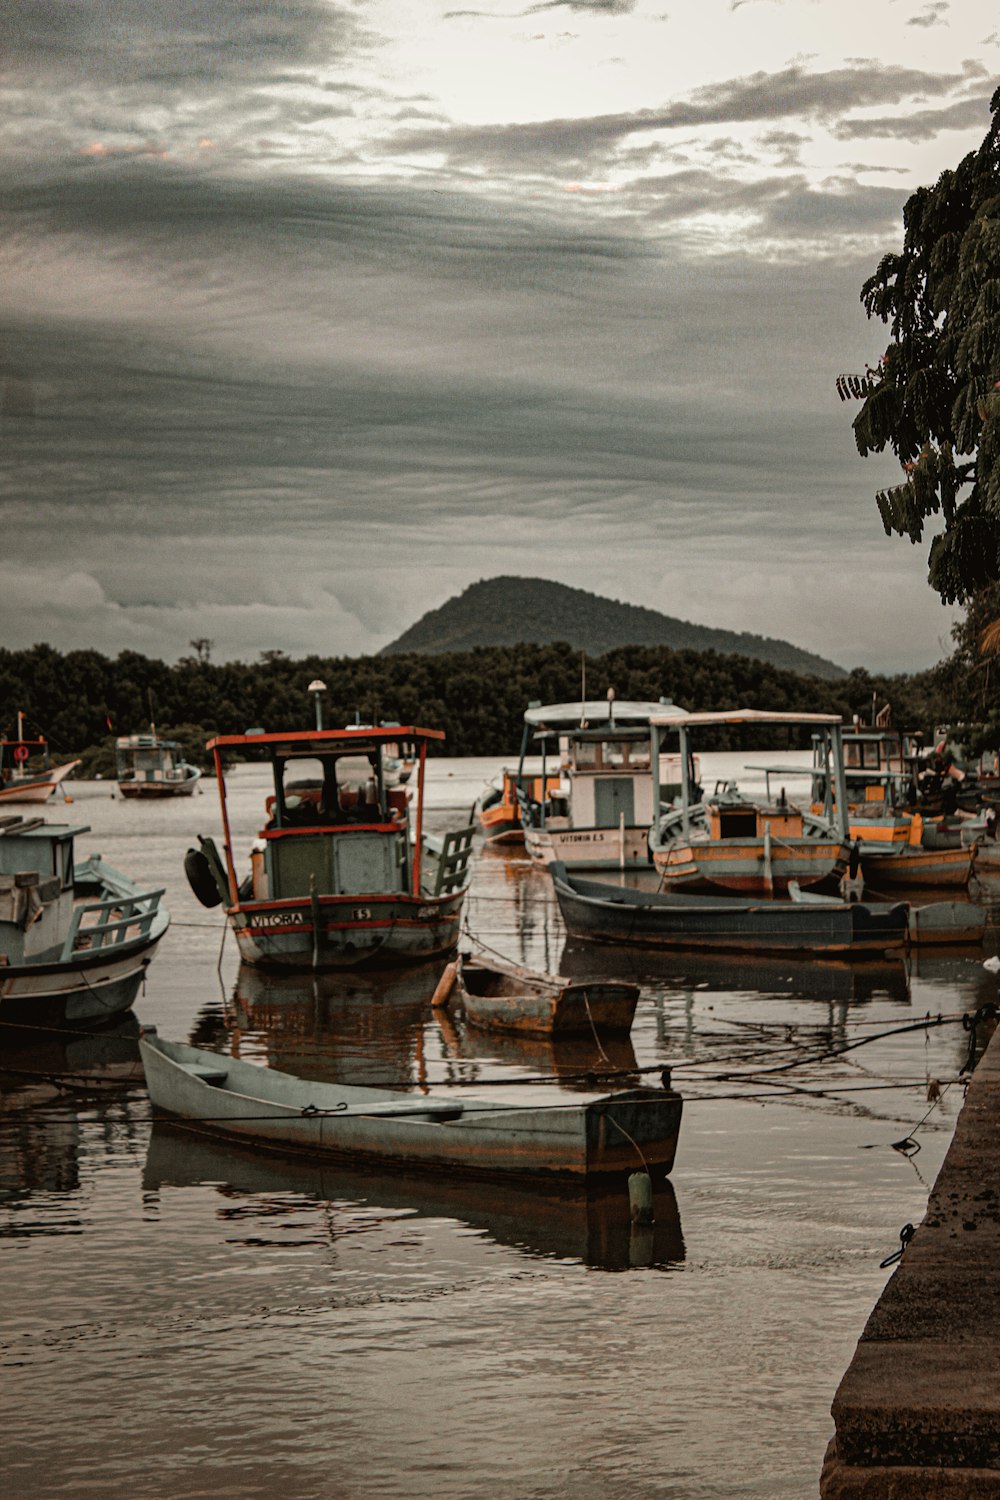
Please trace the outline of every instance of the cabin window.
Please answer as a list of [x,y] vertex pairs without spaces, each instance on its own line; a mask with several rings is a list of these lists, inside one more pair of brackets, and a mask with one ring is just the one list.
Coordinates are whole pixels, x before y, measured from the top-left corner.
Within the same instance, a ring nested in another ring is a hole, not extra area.
[[575,766],[580,769],[593,769],[600,764],[598,752],[600,747],[597,742],[585,741],[578,741],[575,746]]
[[286,824],[320,825],[348,822],[380,822],[384,820],[376,767],[367,756],[354,755],[331,755],[289,758],[282,766],[281,777],[282,821]]
[[753,807],[746,809],[719,810],[719,838],[740,838],[755,837],[757,833],[757,813]]

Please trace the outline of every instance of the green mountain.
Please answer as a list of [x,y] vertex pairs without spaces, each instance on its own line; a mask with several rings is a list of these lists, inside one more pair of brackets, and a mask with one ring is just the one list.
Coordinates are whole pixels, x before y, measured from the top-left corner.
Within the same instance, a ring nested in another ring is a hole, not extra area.
[[503,576],[475,583],[437,609],[428,612],[379,654],[388,655],[412,652],[432,654],[525,643],[546,644],[562,640],[594,657],[621,646],[665,646],[675,650],[711,651],[754,658],[800,674],[838,680],[848,673],[832,662],[780,640],[696,625],[640,606],[623,603],[545,579]]

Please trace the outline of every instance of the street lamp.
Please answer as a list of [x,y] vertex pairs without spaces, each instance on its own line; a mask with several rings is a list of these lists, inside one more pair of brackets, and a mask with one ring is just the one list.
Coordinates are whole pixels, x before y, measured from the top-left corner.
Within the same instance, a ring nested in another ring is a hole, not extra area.
[[315,705],[316,727],[318,731],[323,729],[322,701],[321,697],[322,693],[326,691],[326,684],[321,680],[315,679],[309,684],[308,691],[314,695],[315,701]]

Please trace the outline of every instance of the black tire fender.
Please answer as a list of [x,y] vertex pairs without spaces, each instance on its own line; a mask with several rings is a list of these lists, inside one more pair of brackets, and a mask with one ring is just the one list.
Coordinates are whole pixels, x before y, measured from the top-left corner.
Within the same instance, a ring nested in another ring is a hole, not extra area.
[[221,904],[222,897],[219,891],[207,856],[199,849],[189,848],[184,859],[184,869],[190,888],[199,902],[207,908],[213,908]]

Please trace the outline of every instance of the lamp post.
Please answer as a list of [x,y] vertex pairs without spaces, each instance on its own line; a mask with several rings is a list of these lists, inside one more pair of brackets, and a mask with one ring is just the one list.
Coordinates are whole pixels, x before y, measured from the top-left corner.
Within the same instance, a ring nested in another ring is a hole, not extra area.
[[326,684],[321,680],[315,679],[309,684],[308,691],[314,695],[315,703],[315,708],[316,726],[317,730],[323,730],[323,724],[322,701],[321,694],[326,691]]

